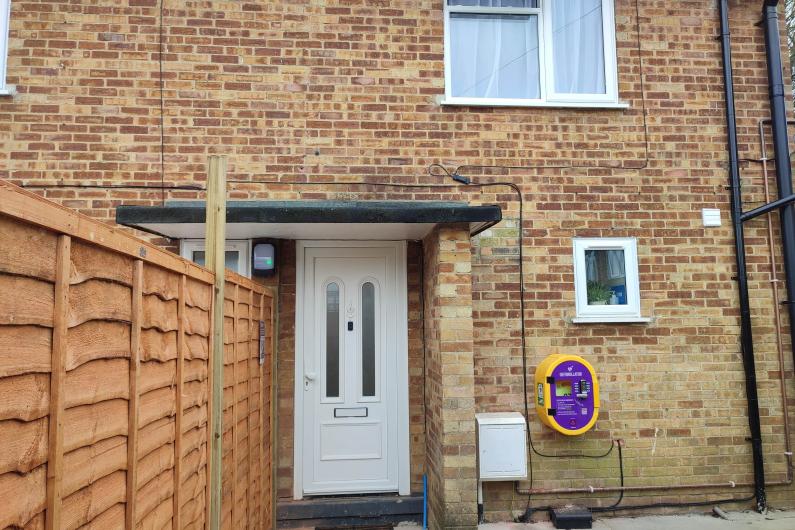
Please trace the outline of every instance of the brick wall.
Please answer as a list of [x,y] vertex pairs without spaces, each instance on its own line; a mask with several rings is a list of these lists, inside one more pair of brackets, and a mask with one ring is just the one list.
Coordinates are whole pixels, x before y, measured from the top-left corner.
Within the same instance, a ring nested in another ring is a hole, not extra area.
[[424,283],[427,348],[426,385],[428,413],[427,456],[426,463],[429,481],[429,523],[431,528],[473,528],[477,526],[475,413],[473,345],[471,254],[469,231],[468,226],[439,226],[423,239],[426,279]]
[[[605,451],[611,438],[624,438],[627,485],[746,481],[752,477],[742,369],[739,357],[737,297],[728,204],[724,115],[716,2],[638,0],[616,0],[620,94],[627,111],[442,107],[436,101],[444,91],[442,8],[437,0],[246,2],[164,0],[162,93],[159,60],[160,8],[156,0],[84,0],[80,2],[15,0],[12,5],[8,82],[18,88],[15,98],[0,97],[0,177],[28,185],[92,183],[161,184],[161,92],[164,111],[163,182],[167,185],[203,183],[207,153],[230,155],[230,179],[270,179],[277,185],[233,184],[231,198],[321,199],[452,199],[501,204],[506,221],[473,240],[474,377],[477,411],[522,410],[516,266],[517,206],[510,189],[391,189],[345,184],[350,182],[439,183],[442,178],[427,176],[428,164],[440,163],[480,180],[509,180],[520,185],[525,200],[524,223],[529,368],[555,350],[586,355],[602,376],[603,407],[598,429],[577,440],[561,439],[532,421],[536,446],[545,453]],[[649,325],[580,326],[569,323],[574,307],[571,240],[574,236],[637,236],[644,314],[654,319]],[[783,437],[765,225],[762,218],[748,226],[749,262],[767,474],[772,481],[785,478]],[[730,1],[741,158],[759,158],[756,123],[769,116],[762,32],[757,26],[760,2]],[[535,487],[571,487],[617,484],[615,453],[609,459],[568,461],[534,458]],[[111,219],[117,203],[158,204],[160,191],[47,188],[40,192],[101,219]],[[292,340],[289,283],[283,283],[280,346],[280,426],[292,424],[290,405]],[[504,519],[527,504],[507,484],[486,487],[487,516]],[[759,164],[747,163],[742,171],[748,208],[762,201]],[[281,438],[279,492],[290,494],[290,440]],[[720,229],[701,228],[700,209],[721,208],[725,222]],[[704,500],[705,495],[661,491],[642,500]],[[772,504],[792,505],[792,489],[770,488]],[[200,192],[166,192],[165,199],[202,197]],[[420,409],[412,404],[413,439],[417,440]],[[343,182],[338,186],[301,186],[297,181]],[[791,356],[786,354],[788,389],[793,396]],[[588,496],[574,500],[591,505],[613,501]],[[485,168],[481,165],[528,166],[521,169]],[[417,366],[411,368],[412,384],[417,385]],[[709,490],[716,497],[733,491]]]

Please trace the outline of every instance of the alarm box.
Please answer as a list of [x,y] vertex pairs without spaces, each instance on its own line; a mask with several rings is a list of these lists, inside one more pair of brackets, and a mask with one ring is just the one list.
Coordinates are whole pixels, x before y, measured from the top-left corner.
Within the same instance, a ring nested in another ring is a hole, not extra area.
[[583,434],[592,428],[597,421],[599,410],[599,386],[596,374],[592,366],[583,358],[575,355],[553,354],[548,357],[537,367],[535,376],[536,392],[536,411],[543,424],[563,434],[571,436]]
[[275,248],[273,244],[267,243],[258,243],[254,245],[252,255],[252,273],[256,276],[269,276],[275,273]]

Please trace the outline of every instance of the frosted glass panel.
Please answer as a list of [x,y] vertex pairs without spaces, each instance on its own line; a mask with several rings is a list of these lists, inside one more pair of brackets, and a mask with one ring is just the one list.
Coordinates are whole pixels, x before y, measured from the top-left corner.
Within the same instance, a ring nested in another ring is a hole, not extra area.
[[339,331],[340,327],[340,305],[339,286],[335,283],[330,283],[326,289],[326,397],[332,398],[339,397],[340,379],[339,369],[340,349]]
[[[225,268],[237,273],[239,273],[239,266],[240,258],[238,250],[227,250],[225,253]],[[205,266],[206,255],[206,251],[193,251],[192,256],[192,261],[201,266]]]
[[375,372],[375,286],[370,282],[365,282],[362,287],[362,391],[362,395],[366,397],[372,397],[376,395]]

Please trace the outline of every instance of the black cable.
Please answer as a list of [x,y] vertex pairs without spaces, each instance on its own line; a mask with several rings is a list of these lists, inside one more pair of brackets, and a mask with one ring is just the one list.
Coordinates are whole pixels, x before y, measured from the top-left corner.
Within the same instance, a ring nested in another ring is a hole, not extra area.
[[600,512],[616,510],[623,500],[625,492],[624,488],[625,482],[623,456],[622,446],[623,440],[618,439],[616,442],[618,446],[618,455],[620,475],[620,485],[621,489],[619,497],[610,507],[599,507],[591,508],[591,512]]
[[163,26],[164,0],[160,0],[159,19],[159,52],[158,56],[159,72],[159,93],[160,115],[160,165],[161,187],[161,206],[165,206],[165,178],[164,155],[165,142],[164,123],[164,90],[163,67],[163,59],[164,39]]
[[131,184],[79,184],[60,183],[56,184],[20,184],[19,187],[29,189],[71,188],[79,189],[83,188],[88,189],[133,189],[156,190],[173,190],[196,191],[205,191],[204,187],[197,185],[156,186],[140,184],[141,185]]
[[[742,503],[746,503],[755,499],[757,495],[753,494],[749,496],[737,498],[727,498],[714,500],[681,502],[669,502],[653,503],[637,505],[623,505],[602,509],[598,507],[588,509],[596,513],[654,509],[663,508],[681,508],[711,506],[725,504]],[[554,507],[549,506],[530,508],[523,516],[519,517],[519,522],[529,522],[532,513],[540,511],[550,512]]]
[[612,453],[615,446],[615,441],[611,439],[611,446],[603,453],[594,454],[572,453],[550,454],[540,453],[534,446],[530,435],[529,434],[529,423],[528,425],[528,441],[531,446],[532,451],[538,456],[546,458],[564,458],[568,459],[571,458],[576,459],[580,458],[593,459],[598,459],[607,457]]
[[466,164],[457,167],[453,173],[457,174],[468,169],[492,169],[509,170],[514,169],[518,170],[535,169],[592,169],[601,168],[614,170],[618,169],[635,170],[639,171],[648,167],[650,162],[650,141],[648,119],[648,108],[646,94],[645,66],[642,51],[642,41],[640,23],[640,13],[639,0],[635,0],[636,30],[636,47],[638,55],[640,91],[644,134],[644,148],[645,154],[643,162],[637,166],[612,166],[608,164],[583,164],[551,165],[508,166],[492,165],[478,165]]
[[595,508],[590,511],[602,512],[605,511],[622,511],[640,509],[671,508],[709,506],[722,504],[739,503],[744,503],[755,499],[757,495],[753,494],[747,497],[737,498],[729,498],[707,501],[669,502],[654,503],[639,505],[623,505],[608,509],[602,509]]
[[[623,511],[641,509],[668,508],[710,506],[720,504],[748,502],[756,498],[755,494],[748,497],[736,498],[727,498],[715,500],[701,501],[652,503],[639,505],[622,505],[625,495],[626,490],[621,489],[618,499],[611,506],[587,508],[591,513],[599,513]],[[530,507],[530,497],[528,494],[528,505],[524,514],[519,518],[520,522],[529,522],[533,512],[542,511],[550,511],[554,508],[550,506],[536,507],[534,508]],[[614,440],[618,447],[618,455],[620,475],[620,486],[624,489],[625,483],[625,477],[622,446],[623,440]]]
[[[529,522],[533,512],[538,511],[548,511],[552,509],[551,506],[531,508],[533,481],[533,474],[532,465],[529,466],[530,478],[530,487],[528,491],[521,491],[518,486],[518,480],[515,484],[515,495],[526,495],[527,501],[524,514],[518,518],[518,522]],[[620,486],[623,488],[625,484],[624,473],[623,454],[622,447],[623,439],[613,440],[611,448],[604,456],[610,454],[614,445],[618,445],[618,459],[620,474]],[[624,497],[624,491],[622,488],[618,500],[609,508],[615,508],[621,503]],[[598,507],[590,510],[593,511],[599,511]],[[578,456],[574,455],[575,459]]]

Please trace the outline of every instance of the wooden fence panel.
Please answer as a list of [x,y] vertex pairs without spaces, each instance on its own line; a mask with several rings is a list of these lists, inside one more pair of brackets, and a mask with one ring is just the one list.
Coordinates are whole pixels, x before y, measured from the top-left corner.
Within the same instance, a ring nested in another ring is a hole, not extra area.
[[[0,181],[0,448],[0,528],[205,528],[207,514],[208,456],[212,294],[213,276],[209,271],[117,230]],[[223,523],[225,528],[271,528],[271,351],[262,366],[259,361],[260,319],[266,322],[265,344],[272,338],[273,297],[268,290],[239,275],[229,274],[226,285],[224,398]]]

